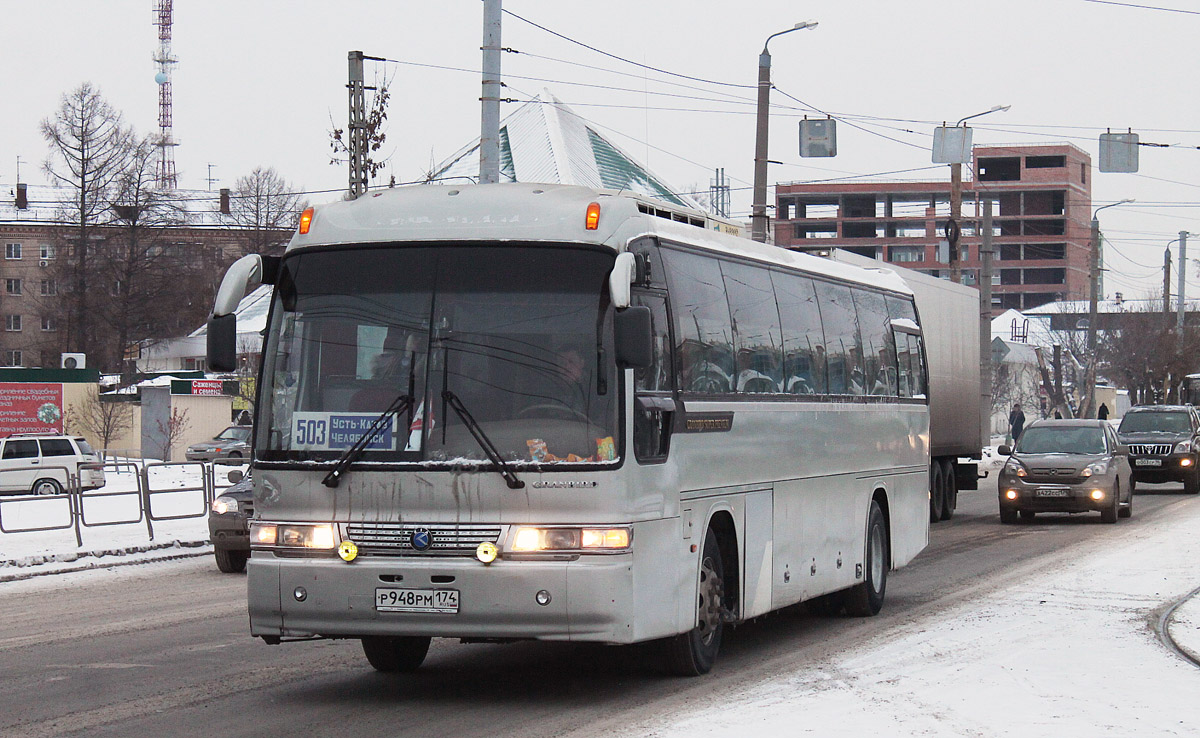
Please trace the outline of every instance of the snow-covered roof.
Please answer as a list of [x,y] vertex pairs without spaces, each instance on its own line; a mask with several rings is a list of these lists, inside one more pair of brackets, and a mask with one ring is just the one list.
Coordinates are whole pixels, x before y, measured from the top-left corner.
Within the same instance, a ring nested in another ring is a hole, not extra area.
[[[18,209],[16,205],[17,187],[12,183],[0,183],[0,225],[51,225],[60,224],[70,219],[69,212],[64,210],[63,202],[68,202],[74,197],[74,190],[67,187],[40,185],[27,185],[26,195],[28,208]],[[170,198],[186,212],[186,225],[194,227],[228,227],[237,225],[230,217],[219,213],[219,193],[202,190],[175,190],[169,193]]]
[[[1147,298],[1129,299],[1118,300],[1100,300],[1097,304],[1097,312],[1101,314],[1162,311],[1162,298]],[[1090,313],[1090,301],[1084,300],[1049,302],[1035,308],[1025,309],[1024,314],[1031,316],[1064,314],[1075,315]],[[1185,312],[1200,312],[1200,299],[1185,299]],[[1173,299],[1171,303],[1171,313],[1177,309],[1177,301]]]
[[[521,106],[500,122],[500,181],[551,184],[572,184],[598,189],[627,190],[680,206],[701,208],[692,198],[672,187],[635,160],[597,130],[596,126],[573,111],[547,91]],[[455,177],[479,181],[479,140],[477,139],[434,169],[431,179],[454,182]]]

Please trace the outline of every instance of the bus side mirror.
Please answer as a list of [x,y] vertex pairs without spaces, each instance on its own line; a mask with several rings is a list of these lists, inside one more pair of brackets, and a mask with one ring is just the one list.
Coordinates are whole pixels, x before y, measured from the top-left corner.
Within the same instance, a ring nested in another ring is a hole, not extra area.
[[645,368],[653,365],[653,341],[651,311],[648,306],[633,306],[616,311],[614,320],[616,359],[618,366],[625,368]]
[[236,316],[231,313],[226,315],[210,317],[207,326],[207,363],[210,370],[220,372],[232,372],[237,370],[236,347]]

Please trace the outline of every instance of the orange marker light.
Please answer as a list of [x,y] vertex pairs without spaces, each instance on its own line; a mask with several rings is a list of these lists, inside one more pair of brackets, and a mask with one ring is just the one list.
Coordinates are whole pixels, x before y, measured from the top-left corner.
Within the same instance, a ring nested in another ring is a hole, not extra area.
[[314,214],[314,208],[310,207],[304,210],[300,218],[298,231],[300,235],[308,234]]
[[595,230],[598,228],[598,224],[600,213],[600,207],[599,203],[593,202],[587,206],[585,221],[585,229],[590,230]]

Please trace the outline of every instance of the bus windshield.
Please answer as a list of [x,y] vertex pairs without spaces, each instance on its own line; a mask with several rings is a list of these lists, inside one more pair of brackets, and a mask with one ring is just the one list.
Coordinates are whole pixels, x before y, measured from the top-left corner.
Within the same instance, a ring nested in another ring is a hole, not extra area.
[[585,248],[506,245],[373,246],[305,251],[285,258],[277,286],[263,368],[263,404],[257,448],[263,461],[333,461],[356,443],[386,408],[401,408],[364,449],[362,462],[485,462],[487,455],[466,424],[474,423],[505,461],[576,464],[617,462],[617,382],[607,281],[614,255]]

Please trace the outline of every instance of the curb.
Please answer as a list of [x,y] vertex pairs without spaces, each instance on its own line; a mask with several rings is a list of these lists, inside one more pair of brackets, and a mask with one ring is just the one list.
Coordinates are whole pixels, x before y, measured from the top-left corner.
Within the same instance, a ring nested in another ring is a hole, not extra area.
[[[1200,603],[1195,599],[1200,592],[1200,586],[1185,595],[1167,609],[1160,618],[1156,628],[1161,640],[1176,653],[1196,666],[1200,668]],[[1179,616],[1185,613],[1193,623],[1185,624],[1179,622]]]
[[[202,556],[210,554],[210,550],[183,553],[145,558],[82,562],[76,565],[50,569],[42,569],[43,565],[58,563],[68,563],[90,558],[101,559],[112,557],[121,557],[170,549],[193,549],[212,546],[208,539],[200,541],[173,541],[164,543],[111,549],[97,550],[72,554],[70,559],[59,559],[60,555],[50,555],[36,563],[27,563],[27,560],[14,560],[0,561],[0,583],[24,580],[42,576],[71,573],[96,569],[102,569],[144,564]],[[16,573],[2,573],[9,568],[18,569]],[[24,568],[30,571],[19,571]]]

